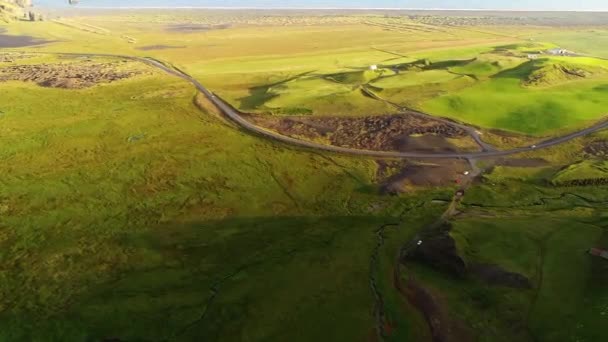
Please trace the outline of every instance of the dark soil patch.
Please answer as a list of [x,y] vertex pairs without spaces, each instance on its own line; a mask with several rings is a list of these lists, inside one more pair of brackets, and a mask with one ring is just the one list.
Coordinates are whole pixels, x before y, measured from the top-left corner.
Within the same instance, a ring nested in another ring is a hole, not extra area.
[[602,141],[596,141],[591,143],[584,148],[584,152],[585,154],[597,157],[608,157],[608,141],[604,140]]
[[92,61],[86,61],[81,63],[61,64],[18,65],[0,68],[0,81],[25,81],[34,82],[39,85],[45,87],[72,89],[79,89],[93,86],[99,83],[109,83],[143,74],[143,70],[127,70],[128,61],[123,61],[108,63],[96,63]]
[[549,165],[549,162],[541,158],[510,158],[506,159],[501,159],[497,160],[496,164],[497,166],[520,167],[540,167]]
[[49,41],[29,36],[21,35],[7,35],[2,33],[6,31],[4,29],[0,29],[0,48],[12,48],[32,46],[40,45],[52,42],[53,41]]
[[421,239],[422,243],[415,248],[406,255],[406,260],[415,261],[428,266],[438,271],[446,273],[459,278],[464,278],[467,273],[466,263],[459,255],[454,239],[449,235],[449,231],[444,230],[436,235]]
[[446,140],[446,138],[467,138],[468,134],[464,130],[440,121],[409,114],[359,117],[289,117],[281,118],[257,115],[247,115],[248,119],[256,124],[276,131],[287,136],[307,138],[313,140],[327,140],[331,145],[361,149],[387,151],[412,151],[423,152],[456,151],[455,147]]
[[454,185],[456,182],[469,167],[466,162],[459,160],[438,160],[432,164],[406,165],[402,167],[401,171],[383,180],[381,186],[381,192],[384,194],[397,194],[407,192],[409,187],[414,186],[445,186]]
[[532,289],[532,284],[528,278],[520,274],[507,271],[497,265],[485,264],[470,264],[468,268],[470,273],[490,285],[501,286],[522,289]]
[[398,138],[395,142],[395,148],[400,151],[434,152],[441,152],[446,153],[453,152],[457,152],[457,148],[443,137],[438,135],[432,135],[412,136],[404,135]]
[[172,32],[190,33],[207,31],[214,30],[228,29],[233,26],[230,24],[209,25],[201,24],[175,24],[167,26],[166,30]]
[[146,45],[148,46],[143,46],[136,48],[136,49],[144,51],[159,50],[174,49],[178,49],[185,48],[185,46],[179,46],[161,45]]

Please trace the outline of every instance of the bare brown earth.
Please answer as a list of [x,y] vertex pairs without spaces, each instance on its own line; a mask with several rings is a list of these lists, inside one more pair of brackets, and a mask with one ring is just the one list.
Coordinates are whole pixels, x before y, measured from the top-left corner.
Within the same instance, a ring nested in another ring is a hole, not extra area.
[[466,161],[458,160],[437,160],[432,163],[426,163],[408,164],[402,165],[398,172],[393,171],[399,165],[393,164],[382,164],[378,171],[381,172],[376,176],[386,175],[385,179],[379,178],[381,186],[381,192],[385,194],[397,194],[409,191],[412,187],[429,186],[445,186],[456,185],[457,180],[463,177],[463,173],[470,168]]
[[344,147],[370,150],[389,151],[444,152],[457,151],[457,147],[450,143],[446,138],[470,139],[465,131],[459,128],[440,121],[407,114],[360,117],[307,117],[295,116],[280,118],[267,116],[247,114],[245,117],[257,125],[276,131],[283,135],[317,141],[324,141],[332,145]]
[[19,81],[34,82],[39,85],[45,87],[73,89],[77,89],[90,87],[100,83],[109,83],[143,74],[144,71],[135,67],[129,68],[130,61],[124,61],[101,63],[88,60],[83,62],[66,64],[61,63],[55,64],[17,65],[0,68],[0,82],[7,81]]

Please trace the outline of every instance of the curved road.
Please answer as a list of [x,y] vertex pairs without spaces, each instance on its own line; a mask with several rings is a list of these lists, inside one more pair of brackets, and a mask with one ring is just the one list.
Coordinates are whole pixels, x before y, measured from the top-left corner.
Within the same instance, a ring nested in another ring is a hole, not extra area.
[[428,153],[385,151],[377,151],[357,149],[328,145],[297,139],[268,130],[252,123],[243,118],[239,112],[207,89],[198,81],[183,71],[171,68],[157,60],[150,58],[123,55],[78,53],[54,53],[52,54],[87,57],[113,57],[133,60],[141,62],[187,81],[193,85],[211,101],[223,114],[243,128],[248,131],[273,140],[301,147],[344,154],[382,158],[405,158],[438,159],[452,158],[465,159],[475,159],[501,157],[552,147],[589,134],[608,128],[608,120],[584,129],[567,135],[551,139],[538,143],[532,147],[524,147],[501,151],[487,150],[478,152],[452,153]]

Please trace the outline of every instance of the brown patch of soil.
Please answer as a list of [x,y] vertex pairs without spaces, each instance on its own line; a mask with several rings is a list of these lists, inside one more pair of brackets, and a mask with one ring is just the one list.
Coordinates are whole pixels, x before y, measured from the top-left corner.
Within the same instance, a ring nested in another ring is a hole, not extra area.
[[479,278],[490,285],[502,286],[523,289],[531,289],[532,285],[529,279],[521,274],[507,271],[498,265],[486,264],[471,264],[468,269],[471,274]]
[[407,192],[409,187],[414,186],[447,186],[456,184],[456,180],[463,178],[463,173],[469,169],[469,165],[465,162],[460,160],[437,160],[432,164],[405,165],[400,172],[391,176],[384,181],[381,186],[381,192],[387,194],[397,194]]
[[608,141],[604,140],[602,141],[596,141],[591,143],[584,148],[584,152],[588,155],[599,157],[608,157]]
[[333,145],[338,146],[361,149],[387,151],[413,151],[426,152],[457,151],[455,147],[444,138],[463,138],[468,137],[467,133],[460,128],[440,121],[407,114],[359,117],[294,117],[280,118],[257,115],[245,115],[248,119],[256,124],[276,131],[283,135],[295,137],[302,137],[313,140],[324,140]]
[[495,165],[499,166],[518,167],[540,167],[549,165],[549,162],[541,158],[511,158],[507,159],[501,159],[497,160]]
[[126,61],[122,61],[107,63],[98,63],[91,61],[66,64],[61,63],[55,64],[19,65],[5,67],[0,69],[0,81],[30,81],[44,87],[75,89],[91,87],[99,83],[109,83],[139,75],[145,73],[140,69],[126,70],[125,66],[130,62]]
[[442,136],[431,134],[433,135],[411,136],[403,136],[395,140],[395,149],[399,151],[411,151],[435,153],[445,153],[456,152],[459,150]]

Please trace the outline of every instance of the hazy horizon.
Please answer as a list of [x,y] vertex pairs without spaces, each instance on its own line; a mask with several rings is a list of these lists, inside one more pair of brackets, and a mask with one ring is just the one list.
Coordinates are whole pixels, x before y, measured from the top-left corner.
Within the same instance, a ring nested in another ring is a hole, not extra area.
[[[203,0],[130,0],[126,1],[116,0],[81,0],[80,7],[99,7],[112,8],[127,7],[131,8],[160,7],[166,8],[175,7],[210,7],[233,8],[265,8],[270,9],[275,8],[314,9],[321,8],[370,9],[374,8],[383,9],[389,8],[400,9],[435,9],[456,10],[460,9],[497,10],[525,10],[552,11],[608,11],[608,3],[604,0],[582,0],[578,1],[558,0],[409,0],[353,0],[349,1],[343,0]],[[34,0],[35,5],[52,7],[67,6],[67,0]]]

